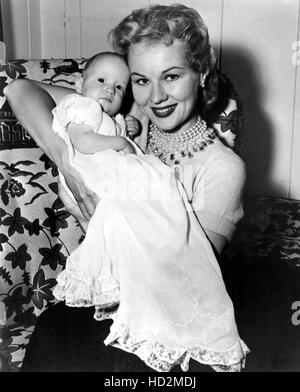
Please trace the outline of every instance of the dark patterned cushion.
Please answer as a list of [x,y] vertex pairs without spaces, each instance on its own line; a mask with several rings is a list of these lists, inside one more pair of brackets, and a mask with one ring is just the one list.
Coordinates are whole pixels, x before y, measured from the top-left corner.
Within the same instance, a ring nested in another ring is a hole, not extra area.
[[300,267],[300,201],[282,198],[256,196],[247,199],[244,206],[245,212],[243,219],[239,222],[238,227],[234,236],[226,251],[228,257],[233,258],[240,257],[250,263],[256,260],[261,256],[274,256],[289,264],[290,268],[295,268]]
[[81,232],[76,222],[65,209],[57,194],[57,170],[55,166],[37,145],[17,120],[3,94],[3,88],[15,78],[29,78],[72,87],[76,78],[80,74],[79,62],[58,60],[44,61],[30,61],[20,60],[0,64],[0,206],[0,333],[0,368],[13,370],[20,365],[24,354],[24,339],[29,336],[38,315],[50,304],[55,302],[52,293],[52,289],[56,282],[55,278],[64,266],[67,255],[77,246],[81,236]]

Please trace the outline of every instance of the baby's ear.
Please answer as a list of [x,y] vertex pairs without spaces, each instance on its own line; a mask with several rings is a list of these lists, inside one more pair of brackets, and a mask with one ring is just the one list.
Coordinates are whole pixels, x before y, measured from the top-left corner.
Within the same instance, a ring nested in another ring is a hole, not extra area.
[[81,76],[77,78],[75,82],[75,89],[78,94],[81,94],[82,92],[82,88],[83,80],[82,76]]

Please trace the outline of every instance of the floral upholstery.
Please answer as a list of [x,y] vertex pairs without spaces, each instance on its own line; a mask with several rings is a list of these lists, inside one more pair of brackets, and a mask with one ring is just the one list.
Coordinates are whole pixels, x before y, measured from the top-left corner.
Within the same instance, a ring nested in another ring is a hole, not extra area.
[[30,336],[37,316],[54,301],[52,289],[56,282],[55,278],[62,269],[68,254],[77,246],[81,236],[81,232],[74,219],[65,209],[57,194],[57,170],[55,166],[29,136],[16,119],[3,94],[3,88],[14,79],[27,77],[33,79],[71,87],[76,77],[80,74],[80,65],[83,61],[69,60],[34,61],[18,60],[0,64],[0,227],[0,318],[1,330],[0,359],[3,370],[16,370],[23,359],[26,337]]
[[[21,365],[27,343],[33,330],[37,316],[55,302],[52,293],[52,289],[56,282],[55,278],[64,266],[67,255],[77,246],[81,238],[81,232],[76,222],[65,209],[57,194],[57,170],[55,166],[30,137],[24,128],[19,124],[3,94],[3,88],[15,78],[28,78],[69,87],[73,86],[84,65],[85,59],[67,59],[63,60],[16,60],[0,64],[0,244],[0,371],[17,371]],[[239,244],[252,243],[251,252],[268,252],[271,247],[280,246],[288,259],[291,248],[293,251],[293,260],[299,266],[299,242],[297,247],[291,242],[279,243],[273,239],[284,234],[282,238],[299,237],[299,224],[290,217],[299,209],[298,203],[274,200],[268,208],[266,217],[265,212],[266,199],[260,199],[253,204],[263,218],[258,222],[244,220],[239,231],[239,237],[232,246],[232,252],[240,251]],[[215,114],[214,127],[225,143],[232,146],[237,135],[235,147],[239,147],[242,128],[241,103],[228,78],[220,74],[221,95],[222,101],[218,103]]]

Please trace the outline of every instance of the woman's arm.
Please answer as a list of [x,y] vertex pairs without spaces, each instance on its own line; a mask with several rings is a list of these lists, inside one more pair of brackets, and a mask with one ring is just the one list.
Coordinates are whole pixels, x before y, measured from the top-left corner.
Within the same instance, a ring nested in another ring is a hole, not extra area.
[[65,144],[61,142],[60,138],[52,132],[52,115],[51,110],[55,107],[55,102],[47,90],[30,81],[25,79],[18,79],[11,83],[4,89],[4,93],[8,101],[16,116],[20,122],[46,154],[58,165],[61,163],[61,159],[63,158],[65,149]]
[[242,205],[243,193],[246,177],[246,170],[244,162],[235,154],[220,144],[221,149],[216,150],[207,168],[199,178],[199,182],[195,185],[192,204],[197,217],[201,225],[217,254],[221,254],[227,241],[230,241],[235,231],[237,222],[243,217],[243,209]]
[[26,79],[28,82],[33,84],[37,87],[45,91],[52,97],[55,102],[57,106],[63,98],[70,94],[74,94],[75,90],[70,88],[56,85],[53,85],[29,79]]
[[5,88],[4,92],[16,116],[20,122],[46,154],[53,160],[66,179],[66,183],[73,194],[84,217],[87,219],[92,216],[98,202],[98,196],[88,188],[87,188],[81,176],[70,164],[68,160],[67,147],[63,140],[52,131],[52,121],[53,117],[51,112],[57,102],[58,102],[68,93],[74,92],[73,90],[51,86],[41,83],[37,83],[24,79],[20,79],[11,83]]

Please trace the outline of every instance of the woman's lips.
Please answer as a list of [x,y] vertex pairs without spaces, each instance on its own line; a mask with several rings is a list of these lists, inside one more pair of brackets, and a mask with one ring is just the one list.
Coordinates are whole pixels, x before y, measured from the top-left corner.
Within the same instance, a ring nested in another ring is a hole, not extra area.
[[160,118],[164,118],[167,117],[173,113],[177,105],[178,104],[173,104],[175,105],[171,105],[159,108],[157,107],[151,107],[152,110],[155,115]]

